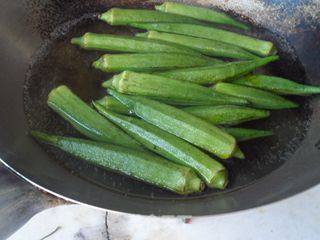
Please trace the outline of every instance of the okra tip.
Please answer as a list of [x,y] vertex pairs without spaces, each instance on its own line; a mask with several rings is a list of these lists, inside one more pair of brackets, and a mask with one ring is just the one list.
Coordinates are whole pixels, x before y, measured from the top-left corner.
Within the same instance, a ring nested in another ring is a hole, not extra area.
[[102,85],[103,88],[108,88],[106,89],[112,88],[112,79],[110,79],[108,80],[103,82]]
[[101,104],[97,101],[93,101],[92,104],[94,107],[99,113],[105,117],[113,119],[112,118],[118,115],[114,112],[105,108],[105,106]]
[[299,104],[296,103],[290,100],[283,98],[281,104],[281,108],[277,108],[280,109],[291,109],[299,107]]
[[130,108],[131,105],[134,105],[132,100],[131,98],[132,96],[128,97],[130,96],[125,95],[111,89],[108,89],[108,93],[112,96],[114,97],[123,104]]
[[270,62],[274,61],[279,60],[280,57],[277,55],[272,55],[268,56],[262,59],[268,60]]
[[103,106],[101,101],[106,99],[100,99],[102,100],[92,101],[92,103],[93,107],[100,113],[105,111],[105,107]]
[[274,134],[274,132],[267,130],[261,130],[260,133],[260,135],[257,134],[257,136],[264,137],[273,136]]
[[57,96],[65,94],[68,94],[72,91],[65,85],[61,85],[57,87],[53,89],[52,89],[48,95],[48,99],[47,101],[48,103],[52,101],[51,100],[55,99],[56,97]]
[[95,109],[103,116],[109,118],[111,118],[117,116],[117,114],[105,108],[105,106],[98,101],[92,101],[92,104]]
[[291,101],[287,100],[285,104],[284,103],[285,106],[283,107],[290,109],[291,108],[295,108],[299,107],[299,104],[296,103]]
[[107,100],[107,96],[106,96],[102,98],[94,101],[92,101],[92,106],[94,106],[94,108],[96,104],[98,104],[102,106],[104,106]]
[[197,177],[192,177],[187,183],[184,190],[184,193],[188,194],[189,193],[193,193],[200,192],[204,190],[205,186],[204,182],[199,178]]
[[38,131],[32,130],[31,132],[30,130],[30,135],[36,139],[42,142],[48,143],[50,144],[54,144],[58,141],[58,137],[51,135],[49,135],[45,133]]
[[279,60],[279,56],[277,55],[269,55],[271,56],[267,56],[260,58],[262,57],[259,57],[255,59],[256,63],[258,66],[262,66],[267,64],[271,62],[273,62]]
[[240,159],[245,159],[245,155],[244,154],[238,146],[237,145],[236,149],[233,154],[233,157]]
[[222,169],[224,170],[219,171],[212,180],[210,184],[210,188],[211,187],[219,189],[225,189],[228,183],[228,173],[226,169]]

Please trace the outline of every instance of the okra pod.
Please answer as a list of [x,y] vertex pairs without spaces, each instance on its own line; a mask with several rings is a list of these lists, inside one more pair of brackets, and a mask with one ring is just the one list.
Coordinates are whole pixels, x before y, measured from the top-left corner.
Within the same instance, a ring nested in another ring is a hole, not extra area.
[[54,146],[89,163],[105,169],[115,171],[159,187],[167,189],[180,194],[188,194],[196,192],[200,192],[203,188],[203,183],[196,175],[192,169],[175,164],[155,155],[129,149],[122,147],[109,144],[96,142],[88,140],[50,135],[40,132],[34,131],[30,133],[38,140]]
[[184,54],[168,53],[134,53],[132,54],[105,54],[92,64],[94,68],[101,70],[105,72],[117,72],[126,70],[139,71],[151,71],[190,67],[199,66],[204,66],[213,65],[221,62],[222,61],[211,58],[203,56],[197,56]]
[[184,111],[214,124],[221,125],[234,125],[249,121],[268,117],[270,115],[269,111],[265,110],[257,109],[241,106],[224,105],[226,106],[199,106],[183,108]]
[[295,108],[299,106],[297,104],[284,98],[269,92],[254,88],[240,85],[220,82],[214,85],[213,89],[221,93],[227,94],[245,99],[249,101],[254,107],[268,109],[278,109]]
[[175,14],[161,12],[159,11],[143,9],[130,9],[111,8],[107,12],[103,13],[99,16],[99,19],[113,26],[123,25],[127,25],[131,23],[165,23],[169,22],[178,23],[184,23],[201,24],[201,22],[195,19]]
[[197,6],[193,6],[180,3],[172,2],[166,2],[161,5],[157,6],[155,6],[155,9],[161,11],[168,13],[178,14],[183,16],[187,16],[196,19],[204,21],[227,25],[235,27],[246,30],[250,29],[249,28],[249,27],[242,23],[235,20],[229,16],[227,14],[210,9]]
[[183,46],[172,43],[156,40],[151,40],[144,38],[139,37],[125,36],[109,34],[103,34],[87,33],[82,36],[77,38],[72,38],[71,43],[79,46],[84,49],[90,50],[111,51],[123,52],[142,53],[162,52],[169,53],[183,53],[193,55],[200,55],[200,53],[196,51]]
[[142,120],[136,118],[120,115],[107,110],[103,106],[96,102],[95,106],[100,113],[111,121],[144,146],[150,150],[176,163],[193,169],[204,182],[210,187],[222,189],[226,187],[228,181],[227,176],[227,172],[224,166],[201,151],[197,148],[185,141],[161,129]]
[[190,83],[149,74],[132,72],[130,71],[125,71],[120,74],[116,75],[112,78],[112,88],[121,93],[132,95],[138,95],[147,97],[164,102],[177,105],[217,105],[236,104],[242,105],[247,104],[247,101],[243,101],[243,99],[237,98],[223,94],[213,92],[211,88],[204,87],[196,84]]
[[149,39],[160,40],[186,47],[196,50],[205,55],[217,57],[222,57],[240,59],[254,59],[259,57],[241,48],[234,45],[224,43],[219,41],[190,36],[160,32],[153,31],[149,31],[145,33],[139,33],[135,36],[145,37]]
[[237,147],[235,139],[230,135],[211,124],[203,120],[185,112],[182,110],[163,103],[142,97],[124,95],[113,90],[108,91],[112,95],[125,105],[138,116],[151,124],[152,124],[195,145],[212,153],[223,159],[231,157]]
[[231,135],[235,137],[237,141],[241,142],[250,140],[258,138],[266,137],[274,135],[272,131],[262,130],[253,129],[241,128],[222,128],[223,130],[227,132]]
[[258,39],[248,36],[220,29],[215,28],[208,26],[198,25],[183,23],[131,23],[130,26],[142,29],[148,30],[152,30],[162,32],[166,32],[198,37],[215,40],[234,45],[240,47],[258,55],[262,56],[266,56],[275,53],[275,48],[272,42]]
[[235,151],[236,152],[234,152],[232,157],[234,157],[240,159],[245,159],[245,155],[244,154],[238,146]]
[[270,56],[264,58],[247,61],[241,61],[225,63],[218,64],[214,66],[206,67],[196,67],[172,70],[160,72],[155,72],[154,74],[166,77],[180,80],[187,81],[203,85],[213,84],[222,81],[228,80],[235,77],[240,75],[247,74],[259,67],[263,66],[271,62],[279,59],[279,56]]
[[132,111],[131,113],[128,108],[123,104],[113,97],[109,96],[106,96],[101,99],[96,101],[95,102],[103,106],[105,109],[110,110],[117,113],[128,115],[132,115]]
[[51,108],[63,118],[68,121],[71,125],[81,133],[89,138],[93,139],[93,140],[116,144],[119,145],[136,149],[143,149],[141,145],[116,126],[108,120],[103,117],[93,109],[90,107],[77,96],[66,86],[62,85],[52,90],[49,94],[47,104]]
[[104,82],[103,82],[102,86],[107,89],[111,89],[114,87],[112,86],[113,76],[111,79],[107,80]]
[[[265,137],[273,135],[272,131],[261,130],[242,128],[241,128],[219,127],[231,135],[235,137],[237,141],[246,141],[252,139],[263,137]],[[130,112],[129,108],[125,105],[123,104],[115,98],[110,96],[103,97],[105,98],[95,101],[106,109],[111,111],[114,112],[127,115],[133,115],[133,112]],[[183,111],[187,108],[182,108]],[[235,156],[235,152],[233,156]],[[188,112],[191,113],[192,115],[192,112]]]
[[278,94],[285,95],[302,95],[302,96],[306,95],[319,94],[320,92],[320,86],[313,86],[301,84],[295,82],[284,78],[259,74],[255,75],[248,75],[236,80],[232,81],[232,83],[237,84],[243,85],[273,92]]

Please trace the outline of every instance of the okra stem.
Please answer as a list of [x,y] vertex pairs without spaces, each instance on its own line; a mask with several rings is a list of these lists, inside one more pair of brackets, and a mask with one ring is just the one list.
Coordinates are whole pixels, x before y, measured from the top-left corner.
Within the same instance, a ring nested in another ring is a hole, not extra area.
[[196,192],[200,192],[203,188],[203,184],[193,171],[189,168],[175,164],[155,155],[132,150],[126,148],[108,144],[91,141],[82,139],[54,136],[32,130],[31,135],[40,141],[47,143],[56,147],[87,162],[109,170],[115,171],[151,184],[163,188],[167,189],[180,194],[188,194]]

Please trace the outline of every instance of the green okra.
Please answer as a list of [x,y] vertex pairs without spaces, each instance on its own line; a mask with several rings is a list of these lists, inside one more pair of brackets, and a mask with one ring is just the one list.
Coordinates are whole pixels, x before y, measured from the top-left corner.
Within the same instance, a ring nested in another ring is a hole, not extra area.
[[237,147],[232,157],[234,157],[240,159],[245,159],[245,156],[241,149],[238,147]]
[[254,75],[248,75],[233,81],[231,83],[243,85],[273,92],[278,94],[285,95],[302,95],[302,96],[306,95],[319,94],[320,92],[320,86],[313,86],[301,84],[295,82],[284,78],[259,74]]
[[227,132],[231,135],[235,137],[237,141],[241,142],[250,140],[258,138],[266,137],[274,135],[272,131],[264,130],[251,129],[243,128],[222,128],[223,130]]
[[178,69],[160,72],[155,72],[154,74],[165,77],[172,78],[180,80],[187,81],[203,85],[213,84],[222,81],[228,80],[235,77],[240,75],[247,74],[259,67],[263,66],[271,62],[279,59],[279,56],[271,56],[263,58],[247,61],[239,61],[235,62],[223,63],[212,66],[201,67],[197,67]]
[[284,98],[269,92],[254,88],[240,85],[220,82],[214,85],[213,89],[218,92],[242,98],[248,100],[254,107],[268,109],[278,109],[295,108],[299,106],[297,104]]
[[248,36],[220,29],[215,28],[208,26],[197,25],[184,23],[131,23],[130,26],[142,29],[148,30],[152,30],[162,32],[166,32],[198,37],[215,40],[234,45],[240,47],[258,55],[262,56],[266,56],[275,53],[275,48],[272,42],[258,39]]
[[89,50],[114,51],[121,52],[144,53],[150,53],[154,52],[156,53],[160,52],[171,53],[183,53],[193,55],[201,55],[198,52],[189,48],[172,43],[162,41],[146,39],[146,38],[108,34],[103,34],[87,33],[82,36],[77,38],[72,38],[70,43],[78,45],[82,48]]
[[126,106],[116,99],[114,97],[110,96],[106,96],[101,99],[96,101],[95,102],[103,106],[105,109],[110,110],[114,112],[127,115],[131,115],[133,114]]
[[40,132],[34,131],[30,134],[38,140],[54,146],[89,163],[103,168],[109,170],[115,171],[159,187],[167,189],[180,194],[188,194],[196,192],[200,192],[203,188],[203,183],[196,175],[192,169],[175,164],[155,155],[129,149],[122,147],[109,144],[96,142],[88,140],[50,135]]
[[248,103],[242,99],[214,92],[211,88],[204,87],[196,84],[184,82],[179,80],[176,80],[154,75],[143,73],[138,73],[129,71],[125,71],[120,74],[116,75],[112,78],[112,88],[123,94],[136,95],[143,96],[164,102],[176,105],[225,105],[227,104],[244,105]]
[[111,89],[113,88],[112,84],[113,78],[113,76],[111,79],[104,81],[102,85],[104,88]]
[[204,21],[227,25],[235,27],[246,30],[250,29],[249,28],[249,27],[243,23],[239,22],[235,20],[229,16],[227,14],[210,9],[197,6],[193,6],[180,3],[172,2],[166,2],[161,5],[157,6],[155,6],[155,9],[161,11],[168,13],[178,14],[183,16],[187,16],[196,19]]
[[153,71],[170,69],[191,67],[200,66],[204,66],[213,65],[222,62],[219,60],[203,56],[197,56],[184,54],[170,53],[132,53],[130,54],[105,54],[92,64],[94,68],[98,69],[105,72],[117,72],[126,70],[137,71]]
[[113,26],[123,25],[127,25],[131,23],[165,23],[169,22],[176,23],[184,23],[201,24],[201,22],[195,19],[175,14],[161,12],[159,11],[143,9],[130,9],[111,8],[107,12],[103,13],[99,16],[99,19]]
[[268,117],[270,114],[270,112],[266,110],[257,109],[241,106],[226,105],[224,106],[199,106],[183,108],[184,111],[203,119],[214,124],[221,125],[234,125],[249,121]]
[[86,136],[94,140],[104,142],[113,143],[119,145],[136,149],[143,149],[141,145],[116,126],[111,122],[103,117],[93,109],[90,107],[77,96],[66,86],[62,85],[52,90],[49,94],[47,104],[51,108],[63,118],[68,121],[71,125],[81,133]]
[[[221,128],[228,133],[236,138],[237,141],[244,141],[257,138],[270,136],[274,134],[270,131],[262,130],[251,129],[241,128],[219,127]],[[133,111],[132,113],[127,106],[123,104],[115,98],[110,96],[107,96],[97,101],[96,102],[101,105],[106,109],[111,111],[114,112],[127,115],[133,115]],[[237,157],[240,158],[238,157],[244,154],[240,154],[239,152],[235,151],[236,152],[232,155],[234,156],[238,153]],[[184,110],[184,108],[181,109]],[[111,100],[106,100],[109,99]],[[111,104],[109,103],[112,102]]]
[[151,124],[139,119],[131,117],[120,115],[107,110],[103,106],[96,102],[95,106],[100,113],[125,131],[129,135],[139,142],[148,149],[176,163],[193,169],[204,182],[210,187],[224,189],[228,182],[228,176],[227,171],[224,166],[201,151],[197,148],[185,141]]
[[[193,115],[203,119],[214,124],[221,125],[232,125],[239,124],[246,121],[258,119],[265,118],[269,116],[269,111],[258,109],[254,109],[246,107],[234,106],[228,105],[223,106],[205,106],[185,107],[181,109]],[[118,113],[128,115],[133,115],[133,113],[123,104],[113,97],[107,96],[95,102],[97,102],[106,109]]]
[[184,111],[166,104],[142,97],[124,95],[113,90],[108,91],[112,95],[125,105],[138,116],[151,124],[152,124],[195,145],[212,153],[223,159],[231,157],[237,147],[235,139],[230,135],[211,124],[203,120],[185,112]]
[[240,59],[255,59],[259,57],[241,48],[234,45],[224,43],[219,41],[208,39],[177,34],[166,33],[164,32],[149,31],[145,33],[139,33],[135,36],[145,37],[149,39],[160,40],[186,47],[196,50],[205,55],[217,57],[222,57]]

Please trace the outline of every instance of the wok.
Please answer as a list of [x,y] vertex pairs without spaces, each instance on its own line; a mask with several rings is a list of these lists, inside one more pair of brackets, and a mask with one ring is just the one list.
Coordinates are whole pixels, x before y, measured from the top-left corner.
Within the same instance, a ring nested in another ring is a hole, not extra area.
[[[57,134],[66,134],[72,136],[79,136],[73,129],[46,106],[46,98],[49,91],[60,84],[66,84],[86,101],[102,96],[99,83],[108,76],[90,68],[90,63],[102,53],[82,51],[69,44],[70,38],[82,34],[87,31],[119,33],[128,34],[136,31],[125,27],[114,28],[96,20],[97,13],[104,11],[111,7],[135,7],[151,8],[154,3],[147,1],[124,0],[120,1],[97,0],[93,1],[31,0],[2,0],[0,11],[0,56],[0,157],[7,167],[34,185],[63,198],[105,209],[131,213],[165,215],[209,215],[234,211],[255,207],[282,199],[302,191],[320,182],[320,97],[290,98],[301,105],[299,109],[273,112],[269,121],[258,121],[249,125],[258,128],[272,129],[277,133],[274,137],[262,139],[242,146],[247,156],[246,160],[230,160],[226,164],[230,172],[230,186],[224,191],[207,190],[203,193],[189,196],[180,196],[114,173],[105,171],[73,158],[53,148],[39,144],[28,135],[30,128]],[[187,1],[183,2],[224,9],[235,16],[252,25],[251,35],[274,41],[278,49],[281,60],[266,67],[265,72],[304,83],[320,85],[320,35],[319,6],[316,1],[271,0],[259,1],[248,0],[238,1]]]

